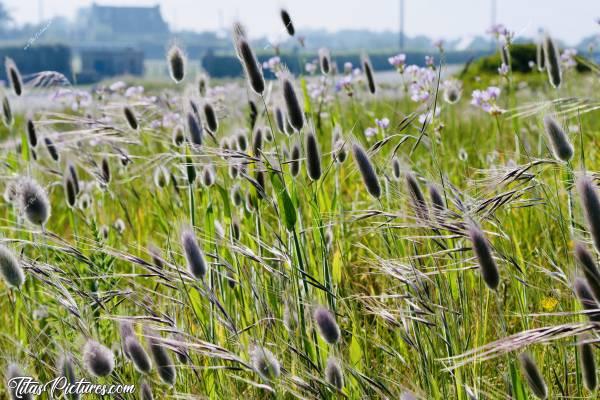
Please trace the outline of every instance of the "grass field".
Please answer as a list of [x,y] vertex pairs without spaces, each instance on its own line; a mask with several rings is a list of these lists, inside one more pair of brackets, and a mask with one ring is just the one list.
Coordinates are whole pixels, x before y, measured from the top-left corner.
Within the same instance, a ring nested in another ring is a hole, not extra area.
[[[84,378],[96,384],[136,384],[136,393],[121,398],[164,399],[335,399],[461,399],[596,398],[595,341],[600,277],[596,265],[600,241],[600,206],[595,187],[600,133],[598,68],[581,75],[552,57],[552,42],[545,43],[547,71],[474,77],[467,73],[442,79],[443,51],[428,68],[416,68],[397,61],[398,76],[383,83],[371,82],[364,65],[333,75],[325,50],[315,73],[322,78],[290,77],[274,62],[280,79],[262,85],[240,34],[236,45],[252,82],[214,83],[189,79],[175,49],[170,55],[173,82],[165,88],[108,85],[90,94],[70,87],[48,102],[64,105],[63,110],[4,115],[1,173],[5,199],[0,204],[0,359],[5,378],[28,375],[43,383],[65,374],[70,382]],[[20,102],[43,90],[26,83]],[[20,82],[13,82],[4,104],[14,101]]]

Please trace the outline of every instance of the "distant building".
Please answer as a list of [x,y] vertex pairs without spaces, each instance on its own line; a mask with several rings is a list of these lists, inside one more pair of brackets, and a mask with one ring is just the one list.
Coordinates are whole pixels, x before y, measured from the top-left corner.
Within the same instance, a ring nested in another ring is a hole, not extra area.
[[122,38],[124,41],[147,37],[167,37],[169,33],[169,28],[167,24],[163,19],[159,5],[148,7],[137,7],[105,6],[94,3],[89,7],[79,9],[78,17],[78,30],[86,40],[102,40]]
[[78,83],[89,83],[96,82],[102,79],[119,75],[128,75],[141,76],[144,72],[144,55],[142,51],[129,48],[121,49],[88,49],[80,51],[81,63],[81,71],[78,75],[77,79]]
[[[69,47],[61,45],[34,45],[25,50],[23,46],[15,47],[6,47],[0,48],[0,61],[4,61],[5,57],[9,57],[13,59],[17,65],[21,74],[26,81],[28,75],[46,71],[54,71],[59,72],[64,75],[67,79],[72,80],[71,51]],[[7,80],[5,68],[0,68],[0,79]]]

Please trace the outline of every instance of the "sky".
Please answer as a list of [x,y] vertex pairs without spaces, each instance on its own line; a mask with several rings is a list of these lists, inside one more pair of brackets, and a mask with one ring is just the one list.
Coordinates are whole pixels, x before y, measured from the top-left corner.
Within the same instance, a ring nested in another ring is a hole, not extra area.
[[[100,5],[127,5],[146,6],[160,4],[164,18],[174,30],[184,29],[202,31],[230,27],[233,21],[240,20],[246,27],[251,37],[265,36],[275,39],[285,36],[277,12],[282,6],[288,9],[299,32],[304,28],[325,29],[332,31],[349,28],[363,28],[377,31],[398,29],[400,17],[400,0],[95,0]],[[496,0],[496,21],[504,24],[519,35],[534,37],[540,28],[545,28],[553,35],[569,44],[577,44],[582,38],[595,34],[600,34],[600,25],[596,22],[600,15],[600,0]],[[491,24],[492,0],[405,0],[405,33],[411,36],[422,34],[434,39],[468,37],[483,33]],[[39,22],[41,14],[44,18],[59,16],[75,18],[77,8],[91,5],[94,0],[2,0],[18,23]]]

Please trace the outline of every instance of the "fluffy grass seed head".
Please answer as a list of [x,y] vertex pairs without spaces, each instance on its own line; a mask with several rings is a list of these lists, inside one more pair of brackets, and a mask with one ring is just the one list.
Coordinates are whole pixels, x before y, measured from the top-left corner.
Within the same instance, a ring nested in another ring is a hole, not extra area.
[[32,119],[28,118],[27,121],[26,126],[28,142],[31,147],[34,148],[37,146],[38,140],[35,124]]
[[[75,365],[71,354],[65,353],[58,359],[56,367],[59,375],[59,377],[64,377],[69,384],[75,384],[77,380],[75,372]],[[77,393],[73,393],[68,396],[69,399],[74,400],[78,400],[81,396]]]
[[44,142],[46,149],[52,160],[56,162],[60,160],[60,155],[56,146],[53,141],[49,138],[48,137],[44,137]]
[[491,247],[483,231],[474,223],[469,223],[468,230],[468,234],[471,241],[473,250],[477,259],[479,267],[483,280],[490,289],[494,290],[499,286],[500,278],[497,266],[493,256]]
[[330,356],[327,360],[325,371],[325,377],[328,383],[335,387],[339,390],[343,390],[342,389],[344,385],[344,381],[342,369],[340,363],[338,359],[332,356]]
[[318,50],[320,69],[322,74],[324,75],[328,75],[331,71],[331,61],[330,52],[327,48],[322,48]]
[[584,275],[591,290],[596,300],[600,300],[600,272],[599,272],[594,258],[590,252],[589,252],[584,244],[578,242],[575,245],[574,253],[577,260],[582,267]]
[[583,174],[577,181],[577,187],[587,227],[591,235],[594,246],[600,253],[600,198],[598,194],[598,191],[594,182],[589,176]]
[[324,340],[328,343],[332,345],[338,342],[340,335],[340,330],[338,325],[333,314],[329,310],[322,306],[318,306],[313,313],[313,317],[321,335]]
[[545,381],[534,360],[528,353],[523,353],[519,355],[519,360],[521,368],[521,371],[526,380],[529,387],[531,391],[537,398],[542,399],[546,399],[548,394],[547,393],[547,387]]
[[[596,299],[594,298],[593,293],[587,281],[582,278],[578,277],[574,281],[573,288],[574,286],[574,291],[581,304],[582,308],[587,311],[598,310],[600,307],[600,305]],[[600,322],[600,312],[590,312],[586,313],[587,317],[593,322]]]
[[555,88],[559,88],[561,84],[562,80],[562,74],[560,57],[560,53],[553,39],[547,34],[546,34],[544,38],[544,48],[545,64],[548,74],[550,84]]
[[5,68],[7,76],[14,93],[18,96],[21,96],[23,89],[23,85],[21,75],[17,66],[11,58],[7,57],[5,59]]
[[269,381],[276,378],[280,376],[280,365],[278,361],[272,352],[266,348],[261,346],[254,346],[250,353],[252,364],[254,368],[264,380]]
[[219,125],[217,116],[214,108],[211,103],[206,102],[203,107],[206,123],[206,127],[211,133],[216,134],[218,130]]
[[188,269],[194,278],[201,280],[205,277],[207,270],[207,266],[204,255],[198,244],[196,237],[192,230],[186,227],[181,234],[181,243],[187,263]]
[[175,83],[179,83],[183,80],[185,76],[186,64],[186,59],[185,55],[183,51],[180,47],[176,45],[172,45],[167,54],[167,60],[169,68],[170,75]]
[[146,374],[150,372],[152,368],[152,364],[150,358],[143,347],[135,336],[136,335],[130,335],[125,338],[124,345],[124,349],[129,358],[132,362],[137,370],[142,373]]
[[35,181],[29,178],[23,178],[19,181],[18,188],[18,199],[19,208],[29,222],[35,225],[44,226],[50,217],[51,209],[46,191]]
[[10,102],[7,96],[5,94],[2,99],[2,119],[3,123],[7,128],[11,128],[14,122],[14,119]]
[[580,366],[582,373],[584,386],[591,392],[595,391],[597,387],[596,362],[594,352],[594,345],[590,343],[591,337],[587,335],[582,335],[579,339],[578,349]]
[[150,351],[160,379],[165,383],[171,386],[175,385],[176,377],[176,370],[171,358],[165,346],[161,342],[160,336],[155,332],[152,329],[146,328],[145,333]]
[[9,385],[9,381],[14,378],[25,377],[29,375],[23,371],[20,366],[15,363],[10,363],[7,367],[6,374],[5,372],[6,386],[10,395],[12,400],[33,400],[33,395],[28,393],[22,393],[17,391],[19,386],[13,385]]
[[280,81],[282,88],[284,102],[286,107],[287,117],[287,121],[295,131],[300,131],[304,125],[304,116],[302,107],[299,100],[290,74],[288,73],[282,73],[280,76]]
[[84,346],[83,351],[83,362],[86,369],[90,374],[97,377],[101,377],[109,375],[114,370],[115,362],[113,352],[108,348],[94,340],[89,339]]
[[242,25],[236,24],[234,27],[234,38],[237,55],[243,67],[249,85],[254,92],[259,95],[262,95],[265,89],[265,83],[262,69],[258,62],[246,36],[239,28]]
[[321,176],[322,171],[321,168],[321,161],[320,146],[315,134],[312,130],[306,134],[305,138],[306,160],[306,165],[307,173],[310,179],[314,181],[318,180]]
[[140,392],[141,400],[154,400],[154,398],[151,386],[145,381],[143,381],[140,386]]
[[285,9],[281,9],[280,11],[280,15],[285,28],[288,34],[293,37],[295,34],[295,28],[291,19],[289,12]]
[[201,121],[198,115],[192,111],[187,112],[187,123],[190,142],[194,145],[201,146],[203,141],[203,126]]
[[20,288],[23,284],[25,280],[25,276],[22,268],[18,260],[13,253],[13,252],[6,247],[0,243],[0,272],[7,285],[14,288]]
[[375,94],[376,92],[376,84],[374,78],[374,73],[371,62],[368,56],[367,55],[363,55],[362,60],[363,67],[367,83],[368,89],[371,94]]
[[123,109],[124,116],[126,121],[131,130],[137,131],[139,127],[138,119],[137,118],[132,108],[126,105]]
[[290,174],[294,177],[298,176],[300,169],[300,165],[301,153],[300,144],[296,142],[292,147],[291,153],[290,156],[291,160],[290,161]]
[[378,177],[367,153],[361,145],[357,143],[353,143],[353,153],[354,159],[362,178],[365,187],[370,195],[377,199],[381,196],[381,188]]
[[567,134],[553,117],[547,114],[543,119],[543,123],[546,134],[550,142],[553,153],[556,159],[560,161],[567,162],[572,159],[574,152],[573,146],[571,143]]

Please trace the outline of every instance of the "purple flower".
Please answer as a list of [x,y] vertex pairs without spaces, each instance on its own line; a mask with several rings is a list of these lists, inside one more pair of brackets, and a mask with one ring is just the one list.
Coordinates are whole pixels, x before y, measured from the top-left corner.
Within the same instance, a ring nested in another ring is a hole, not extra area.
[[567,69],[575,67],[577,64],[577,60],[576,62],[575,57],[577,54],[577,50],[572,48],[569,48],[564,50],[560,57],[562,63]]
[[378,130],[377,129],[372,127],[367,127],[364,132],[365,136],[369,139],[376,135],[378,132]]
[[433,46],[437,48],[441,51],[443,50],[443,47],[444,43],[443,39],[439,39],[433,42]]
[[353,66],[354,65],[350,62],[345,62],[344,65],[344,72],[347,76],[348,75],[352,74]]
[[305,68],[306,72],[310,74],[314,74],[316,72],[317,68],[317,67],[316,63],[312,62],[313,63],[306,63]]
[[432,56],[426,55],[425,58],[425,62],[428,67],[432,67],[434,64],[434,57]]
[[493,115],[503,114],[504,110],[499,108],[496,102],[500,94],[500,88],[494,86],[490,86],[485,91],[477,90],[472,91],[472,97],[471,104],[482,109],[484,111]]
[[388,57],[388,62],[399,70],[402,70],[405,64],[406,60],[406,55],[403,53],[396,55],[389,58]]
[[376,125],[380,127],[382,129],[387,129],[389,126],[390,122],[388,118],[377,119],[376,117],[375,121]]
[[498,68],[498,71],[501,76],[507,76],[509,72],[509,66],[504,63],[502,63],[501,67]]

